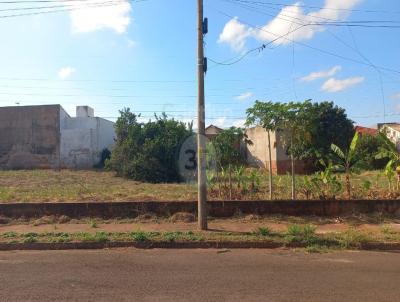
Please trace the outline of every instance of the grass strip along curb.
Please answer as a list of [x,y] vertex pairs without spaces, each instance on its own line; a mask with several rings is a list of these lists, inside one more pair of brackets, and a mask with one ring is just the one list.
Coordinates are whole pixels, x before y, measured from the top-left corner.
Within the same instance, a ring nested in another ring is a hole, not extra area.
[[285,233],[274,232],[266,227],[261,227],[253,232],[242,233],[226,232],[194,232],[190,231],[184,232],[146,232],[142,231],[126,232],[105,232],[87,233],[83,232],[73,233],[56,232],[36,233],[22,233],[8,232],[0,234],[0,250],[49,250],[72,249],[93,249],[131,247],[147,249],[154,248],[180,248],[184,249],[197,248],[213,248],[217,249],[230,248],[278,248],[282,247],[293,248],[304,248],[310,252],[317,252],[348,249],[357,250],[400,250],[400,233],[394,231],[389,228],[384,228],[380,234],[369,234],[352,229],[339,233],[315,234],[316,228],[312,225],[290,225]]
[[[217,242],[213,241],[193,242],[119,242],[78,242],[56,243],[0,243],[0,251],[25,250],[71,250],[119,248],[157,249],[266,249],[289,248],[305,248],[311,252],[322,252],[313,247],[309,247],[305,244],[298,243],[292,244],[288,244],[273,242],[263,242],[255,241],[251,242],[223,241]],[[400,243],[368,243],[357,246],[357,250],[382,251],[400,251]],[[329,250],[321,250],[325,252]]]

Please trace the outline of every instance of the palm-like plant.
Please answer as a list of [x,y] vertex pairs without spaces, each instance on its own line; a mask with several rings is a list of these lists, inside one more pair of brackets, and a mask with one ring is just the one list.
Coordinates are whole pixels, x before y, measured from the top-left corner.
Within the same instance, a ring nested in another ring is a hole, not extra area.
[[351,198],[351,188],[350,177],[360,160],[360,159],[357,155],[357,146],[359,139],[359,135],[360,134],[356,133],[353,138],[350,145],[349,149],[346,151],[341,150],[337,145],[331,143],[331,149],[336,157],[338,161],[338,163],[335,167],[345,172],[345,180],[347,196],[349,198]]

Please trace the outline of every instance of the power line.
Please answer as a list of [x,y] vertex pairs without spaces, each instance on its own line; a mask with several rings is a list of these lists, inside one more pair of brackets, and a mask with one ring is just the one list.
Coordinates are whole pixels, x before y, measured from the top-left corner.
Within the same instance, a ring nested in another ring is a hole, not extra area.
[[[212,62],[218,65],[233,65],[240,62],[241,61],[250,54],[256,51],[260,52],[264,50],[268,46],[281,39],[293,33],[301,28],[305,26],[306,25],[301,25],[301,26],[283,35],[279,36],[275,39],[274,39],[267,43],[263,44],[260,46],[250,50],[245,53],[239,57],[235,57],[238,59],[233,58],[220,62],[210,58],[207,58]],[[233,62],[228,62],[231,61]]]
[[95,0],[29,0],[21,0],[19,1],[0,1],[0,4],[12,4],[31,3],[52,3],[69,2],[82,2],[97,1]]
[[195,80],[131,80],[123,79],[119,80],[97,79],[60,79],[38,78],[28,78],[8,77],[0,77],[0,80],[13,81],[45,81],[66,82],[101,82],[122,83],[195,83]]
[[[396,24],[400,23],[400,21],[386,20],[367,20],[345,21],[340,21],[333,19],[318,16],[310,15],[306,15],[307,18],[314,18],[327,21],[323,22],[311,22],[307,23],[307,26],[320,26],[324,25],[329,26],[347,26],[347,25],[355,27],[365,27],[372,28],[370,27],[381,28],[400,28],[400,26],[396,25],[395,26],[391,25],[369,25],[372,24],[384,23],[392,24]],[[278,16],[262,11],[259,8],[249,5],[241,3],[243,2],[247,3],[247,1],[237,0],[220,0],[234,5],[237,5],[246,9],[265,15],[283,20],[287,20],[281,17],[282,16],[287,17],[292,19],[296,19],[304,23],[304,19],[303,19],[285,14],[283,14],[281,10],[276,8],[270,7],[270,9],[275,10],[280,12]],[[305,24],[303,23],[296,23],[299,24]]]
[[[386,111],[385,106],[384,91],[383,87],[381,71],[369,60],[362,54],[356,45],[356,48],[352,47],[339,37],[331,31],[328,29],[326,30],[336,39],[347,47],[356,52],[360,57],[374,68],[374,69],[378,74],[382,100],[384,108],[383,107],[384,115],[384,120],[385,118],[385,113]],[[281,13],[275,17],[288,22],[291,22],[291,27],[294,23],[293,19],[297,19],[298,20],[303,21],[302,19],[286,15],[285,15]],[[354,36],[352,32],[349,23],[351,22],[342,22],[349,30],[354,42],[356,44],[355,40]],[[360,23],[364,22],[368,23],[383,22],[395,22],[393,21],[351,21],[355,23]],[[239,2],[246,2],[248,1],[240,0],[223,0],[230,2],[234,1]],[[279,16],[281,16],[282,15],[292,19],[292,21],[290,21]],[[246,7],[252,7],[239,4],[237,4]],[[274,15],[266,14],[272,16],[274,17]],[[295,23],[298,24],[303,24],[301,23]],[[294,43],[293,46],[294,48]]]
[[[259,30],[264,31],[272,35],[277,36],[278,36],[278,40],[282,38],[291,42],[293,42],[297,44],[314,50],[322,53],[349,61],[359,64],[368,66],[373,67],[372,65],[365,62],[343,56],[339,54],[334,53],[330,51],[318,48],[302,42],[296,41],[293,39],[287,38],[287,35],[279,36],[277,34],[267,30],[265,28],[257,26],[248,22],[244,21],[241,19],[240,21],[247,25],[258,29]],[[376,65],[375,67],[381,70],[384,70],[400,74],[400,71],[393,69]],[[224,15],[229,18],[234,18],[234,16],[230,15],[219,10],[217,10],[220,14]]]
[[[46,14],[56,13],[63,12],[67,12],[84,9],[89,8],[101,8],[105,7],[116,6],[124,4],[129,2],[121,2],[121,1],[113,3],[113,1],[109,1],[108,4],[94,3],[89,3],[84,5],[86,6],[74,6],[70,5],[71,7],[72,8],[59,9],[44,11],[32,12],[7,15],[0,15],[0,19],[19,17],[28,16],[32,16]],[[147,0],[130,0],[131,3],[136,3],[145,1],[149,1]]]
[[[196,95],[100,95],[102,94],[96,95],[90,95],[84,94],[86,95],[78,94],[54,94],[32,93],[16,93],[0,92],[0,95],[23,96],[37,96],[60,97],[98,97],[121,98],[195,98],[198,96]],[[207,97],[238,97],[241,95],[207,95]]]
[[[297,6],[300,7],[305,8],[309,8],[323,10],[343,11],[354,12],[375,13],[400,14],[400,11],[375,10],[352,9],[328,7],[315,6],[305,5],[301,3],[297,3]],[[234,1],[263,5],[277,6],[282,7],[291,6],[294,4],[290,3],[278,3],[274,2],[258,1],[240,0],[236,0]]]
[[110,1],[101,2],[89,3],[83,3],[78,6],[80,4],[72,5],[60,5],[42,6],[22,7],[17,7],[2,9],[0,9],[0,12],[15,11],[35,10],[49,9],[56,8],[64,8],[83,7],[90,7],[91,5],[98,4],[118,3],[121,3],[125,0],[114,0]]
[[[210,116],[206,119],[213,120],[221,119],[230,120],[245,120],[247,116]],[[381,114],[378,114],[374,115],[369,115],[353,116],[349,116],[349,118],[354,119],[361,119],[378,118],[382,116]],[[168,116],[173,117],[177,117],[185,119],[191,119],[191,118],[195,119],[198,117],[194,115],[169,115],[167,114]],[[117,116],[99,116],[103,118],[115,119],[120,118]],[[400,116],[400,113],[390,113],[386,115],[389,116]],[[155,116],[147,115],[141,115],[141,117],[153,117]],[[155,114],[160,113],[162,113],[162,111],[157,111],[159,112],[154,112]],[[141,112],[137,112],[138,115]],[[145,111],[140,111],[143,112]]]

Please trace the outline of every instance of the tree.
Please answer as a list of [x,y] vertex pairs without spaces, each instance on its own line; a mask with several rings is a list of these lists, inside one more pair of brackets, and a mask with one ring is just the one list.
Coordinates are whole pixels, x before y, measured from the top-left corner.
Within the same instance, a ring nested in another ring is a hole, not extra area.
[[118,175],[140,181],[156,183],[179,182],[180,178],[178,168],[176,164],[176,156],[180,146],[185,138],[192,134],[191,125],[188,126],[184,123],[169,118],[163,113],[161,117],[155,116],[155,120],[144,123],[138,122],[138,116],[133,113],[128,108],[121,111],[115,127],[116,131],[116,145],[106,165],[108,169],[115,170]]
[[291,102],[283,105],[282,118],[279,124],[278,131],[284,131],[283,137],[287,146],[287,152],[290,156],[291,160],[291,173],[292,179],[291,183],[292,199],[296,199],[295,164],[295,160],[306,159],[309,155],[309,143],[311,139],[312,130],[315,125],[309,118],[310,107],[312,106],[310,101],[308,100],[302,103],[297,103]]
[[250,144],[252,143],[247,139],[247,135],[245,133],[241,128],[232,127],[222,131],[213,139],[212,144],[215,150],[216,156],[216,160],[218,165],[220,169],[228,168],[230,198],[232,198],[232,166],[239,166],[245,162],[245,158],[241,150],[241,143]]
[[246,126],[258,125],[265,129],[267,133],[268,148],[269,164],[269,198],[272,199],[273,197],[273,188],[272,165],[272,151],[270,134],[278,129],[282,117],[283,105],[279,103],[265,102],[256,101],[255,105],[251,108],[247,109],[247,115]]
[[320,159],[327,161],[332,143],[342,148],[349,144],[354,134],[353,122],[348,119],[344,109],[336,106],[331,102],[313,103],[309,99],[301,103],[289,102],[291,103],[281,103],[263,102],[257,101],[253,107],[247,110],[247,115],[246,126],[258,125],[266,129],[268,136],[268,141],[270,180],[270,198],[272,198],[272,168],[271,153],[270,132],[274,132],[280,135],[290,157],[291,161],[292,187],[292,198],[296,199],[295,164],[295,160],[307,160],[314,159],[318,163],[314,166],[317,167]]
[[357,155],[361,158],[360,163],[363,169],[370,170],[380,170],[384,168],[387,164],[389,160],[386,158],[381,158],[377,159],[376,157],[379,153],[381,148],[385,146],[379,134],[374,136],[366,134],[359,135],[360,136],[357,148]]
[[361,158],[357,154],[357,146],[359,139],[359,135],[360,134],[356,133],[353,138],[347,151],[345,152],[338,146],[334,144],[331,145],[331,149],[336,158],[338,162],[336,168],[345,171],[345,179],[347,195],[350,200],[351,196],[351,187],[350,178],[351,174],[356,168]]
[[320,103],[315,103],[309,104],[306,112],[308,120],[314,125],[312,128],[311,139],[307,147],[308,149],[309,157],[316,159],[318,163],[321,157],[325,162],[329,160],[330,149],[332,143],[343,149],[349,146],[355,132],[353,122],[347,116],[345,109],[338,107],[332,102],[322,102]]

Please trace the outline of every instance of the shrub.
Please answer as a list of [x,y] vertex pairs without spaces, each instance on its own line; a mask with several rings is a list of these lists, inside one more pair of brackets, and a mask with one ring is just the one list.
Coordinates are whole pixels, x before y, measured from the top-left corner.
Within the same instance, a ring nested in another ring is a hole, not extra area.
[[106,148],[104,149],[103,149],[100,155],[100,159],[99,163],[95,165],[95,168],[102,169],[105,167],[107,160],[109,160],[111,156],[111,151]]
[[382,142],[379,136],[373,136],[365,134],[360,137],[360,139],[358,143],[357,150],[358,155],[361,159],[362,168],[369,170],[380,170],[384,168],[388,161],[386,158],[381,159],[377,159],[376,156],[379,152],[379,151],[383,146]]
[[314,226],[309,224],[302,226],[294,224],[295,225],[289,225],[286,237],[287,242],[300,242],[305,243],[309,245],[315,244],[317,240],[317,237],[315,233],[316,229],[316,227]]
[[148,241],[149,239],[149,238],[148,234],[142,231],[139,231],[131,233],[131,236],[133,240],[139,242]]
[[155,121],[150,121],[146,123],[141,123],[137,121],[138,116],[131,112],[129,108],[119,112],[121,115],[118,119],[115,126],[117,138],[116,145],[113,150],[110,158],[106,163],[106,168],[116,171],[118,175],[135,180],[154,183],[161,183],[180,182],[179,172],[176,163],[177,154],[182,143],[192,132],[191,125],[187,126],[185,123],[170,119],[164,114],[161,117],[155,116]]
[[259,227],[258,230],[258,234],[262,236],[267,236],[271,235],[272,232],[270,228],[266,227]]

